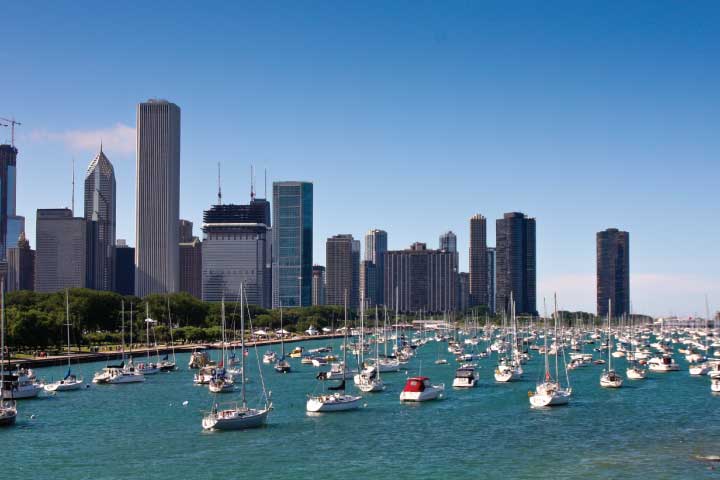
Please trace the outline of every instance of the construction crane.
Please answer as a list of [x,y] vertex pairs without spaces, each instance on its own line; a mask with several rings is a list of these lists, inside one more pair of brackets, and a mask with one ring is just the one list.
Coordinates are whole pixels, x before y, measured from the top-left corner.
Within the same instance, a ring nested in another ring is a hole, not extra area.
[[[7,122],[11,125],[11,146],[14,147],[14,138],[15,126],[18,125],[18,126],[23,125],[19,122],[15,121],[15,119],[9,119],[0,117],[0,120]],[[3,126],[9,126],[4,124],[3,124]]]

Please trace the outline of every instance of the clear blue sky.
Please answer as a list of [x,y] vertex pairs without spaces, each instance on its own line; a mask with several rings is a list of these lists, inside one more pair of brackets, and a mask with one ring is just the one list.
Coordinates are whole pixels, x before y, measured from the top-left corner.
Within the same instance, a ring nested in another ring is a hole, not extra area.
[[[720,305],[719,219],[720,3],[668,1],[602,2],[574,0],[565,2],[450,1],[446,2],[115,2],[6,2],[2,9],[3,33],[0,49],[0,116],[15,115],[23,124],[18,131],[18,210],[27,217],[27,229],[34,246],[35,209],[69,205],[71,159],[75,157],[80,182],[102,136],[106,153],[115,166],[118,185],[118,237],[134,241],[134,129],[136,103],[151,97],[168,98],[182,108],[182,153],[181,216],[200,224],[202,211],[216,199],[216,162],[222,162],[224,200],[244,203],[249,197],[249,164],[255,164],[262,195],[262,168],[268,168],[270,180],[312,180],[315,185],[315,263],[324,264],[324,239],[339,232],[360,236],[371,227],[388,230],[390,249],[403,248],[418,240],[436,247],[439,235],[450,228],[457,233],[463,270],[467,265],[468,217],[479,212],[490,218],[489,243],[494,244],[494,220],[507,211],[521,211],[538,218],[538,298],[557,292],[563,308],[594,310],[595,232],[611,226],[631,231],[632,296],[636,310],[653,314],[704,314],[704,294],[710,294],[711,309]],[[0,141],[9,138],[9,129],[0,129]]]

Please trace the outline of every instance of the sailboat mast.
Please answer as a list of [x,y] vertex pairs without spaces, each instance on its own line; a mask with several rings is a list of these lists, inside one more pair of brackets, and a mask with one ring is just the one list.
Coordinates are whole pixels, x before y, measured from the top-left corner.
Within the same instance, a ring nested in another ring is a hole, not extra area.
[[121,338],[121,342],[122,360],[124,363],[125,357],[125,347],[124,326],[124,300],[125,299],[121,300],[121,331],[122,333]]
[[0,278],[0,406],[3,405],[4,398],[3,394],[5,377],[5,362],[4,358],[5,348],[4,319],[5,321],[4,298],[4,279]]
[[70,356],[71,352],[70,351],[70,328],[69,305],[69,296],[68,289],[66,289],[66,315],[67,345],[68,365],[69,369],[71,365]]
[[243,286],[241,282],[240,291],[240,301],[241,313],[240,326],[241,348],[241,392],[242,404],[243,408],[246,408],[245,373],[245,357],[244,334],[244,311],[243,290]]
[[347,288],[344,291],[344,326],[343,349],[343,366],[342,371],[343,379],[342,383],[343,389],[343,393],[345,393],[345,381],[347,370],[347,321],[348,317],[347,312]]

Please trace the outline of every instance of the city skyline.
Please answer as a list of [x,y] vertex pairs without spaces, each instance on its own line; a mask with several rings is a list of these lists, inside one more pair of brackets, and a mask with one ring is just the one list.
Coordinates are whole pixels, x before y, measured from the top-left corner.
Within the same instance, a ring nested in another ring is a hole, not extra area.
[[[633,311],[654,314],[703,314],[705,293],[716,306],[720,297],[720,261],[715,244],[720,227],[700,219],[713,218],[717,165],[711,161],[718,146],[712,112],[716,110],[718,70],[709,47],[718,39],[710,29],[696,28],[713,18],[697,6],[672,7],[659,16],[644,5],[600,15],[617,23],[653,17],[638,31],[600,41],[593,8],[562,4],[563,16],[546,16],[547,26],[533,22],[524,31],[511,25],[508,12],[496,5],[458,7],[456,14],[436,16],[400,4],[389,9],[412,20],[387,31],[381,20],[363,27],[353,6],[333,32],[344,47],[338,52],[323,44],[312,30],[328,33],[328,27],[305,18],[296,38],[289,35],[291,24],[270,6],[249,20],[244,35],[252,41],[266,40],[258,20],[276,19],[278,44],[254,54],[242,52],[226,66],[229,83],[203,73],[225,64],[223,55],[194,60],[172,57],[157,68],[152,64],[174,40],[186,45],[176,30],[164,26],[167,39],[155,46],[108,24],[99,45],[109,51],[100,58],[77,55],[71,47],[90,35],[89,16],[73,6],[59,16],[74,32],[61,40],[53,28],[28,28],[21,20],[26,6],[10,5],[19,21],[9,25],[11,38],[22,38],[29,29],[48,49],[61,48],[67,69],[50,60],[29,62],[38,44],[12,45],[16,77],[3,79],[2,117],[16,116],[24,124],[16,129],[18,184],[17,214],[26,216],[26,233],[34,246],[36,209],[70,207],[70,166],[73,156],[79,169],[93,158],[100,140],[115,166],[118,186],[117,238],[134,239],[134,105],[152,96],[167,98],[183,108],[180,216],[200,224],[202,212],[215,197],[215,160],[222,161],[227,201],[245,203],[249,194],[249,165],[269,169],[269,182],[300,178],[315,184],[314,263],[325,259],[324,240],[341,231],[360,239],[370,227],[387,230],[392,251],[419,241],[434,246],[439,234],[450,229],[457,234],[461,271],[467,271],[468,216],[481,211],[489,220],[487,238],[495,238],[493,222],[506,212],[521,211],[538,219],[537,244],[538,306],[556,290],[563,308],[595,311],[595,232],[613,227],[632,233],[631,286]],[[317,50],[317,64],[284,61],[292,39]],[[460,17],[484,18],[513,32],[511,43],[499,43],[498,26],[479,33]],[[360,76],[348,89],[339,58],[356,58]],[[221,22],[202,49],[224,35],[229,49],[236,50],[228,24]],[[396,80],[385,76],[394,61],[407,58],[407,69]],[[38,26],[56,24],[58,17],[42,10],[32,14]],[[87,63],[110,75],[101,83],[87,77]],[[77,93],[62,98],[54,93],[67,84],[77,85]],[[391,175],[370,177],[362,172],[388,167]],[[204,12],[196,20],[201,30],[213,18]],[[189,71],[188,82],[174,79],[173,71]],[[230,104],[218,118],[218,98]],[[136,59],[117,54],[125,49],[139,53]],[[304,93],[318,79],[321,92]],[[365,195],[371,178],[378,193]],[[548,54],[559,44],[565,47],[556,56]],[[608,59],[606,63],[585,61],[588,57]],[[9,129],[2,128],[0,137],[10,139]],[[149,72],[135,79],[137,67]],[[264,58],[280,59],[268,65]]]

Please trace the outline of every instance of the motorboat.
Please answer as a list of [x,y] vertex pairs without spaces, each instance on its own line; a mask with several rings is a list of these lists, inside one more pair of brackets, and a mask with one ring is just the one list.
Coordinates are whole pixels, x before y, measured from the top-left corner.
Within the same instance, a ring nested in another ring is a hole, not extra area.
[[433,385],[428,377],[421,376],[417,377],[412,377],[408,379],[400,395],[400,402],[421,402],[433,400],[441,398],[444,392],[445,388],[444,384]]
[[96,373],[92,381],[94,384],[115,384],[138,383],[144,382],[145,378],[143,374],[135,369],[132,365],[133,364],[125,365],[123,361],[120,365],[108,365],[100,372]]
[[471,388],[476,386],[478,379],[476,375],[475,368],[472,366],[468,366],[464,365],[456,370],[456,371],[452,386],[455,388]]
[[267,350],[263,355],[262,362],[265,364],[274,364],[277,358],[277,354],[274,351],[270,350]]
[[16,366],[16,370],[9,372],[4,372],[0,373],[2,380],[2,394],[3,398],[18,399],[24,399],[35,398],[44,389],[44,385],[36,380],[33,370]]
[[210,363],[210,358],[207,352],[201,349],[197,349],[191,353],[188,365],[190,369],[199,369],[206,366]]
[[673,357],[669,354],[665,354],[660,357],[654,357],[648,360],[648,366],[650,371],[658,373],[663,373],[675,371],[679,371],[679,365],[674,361]]

